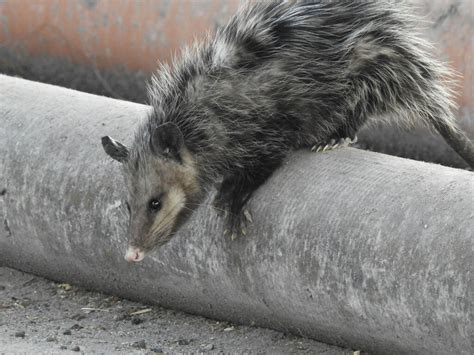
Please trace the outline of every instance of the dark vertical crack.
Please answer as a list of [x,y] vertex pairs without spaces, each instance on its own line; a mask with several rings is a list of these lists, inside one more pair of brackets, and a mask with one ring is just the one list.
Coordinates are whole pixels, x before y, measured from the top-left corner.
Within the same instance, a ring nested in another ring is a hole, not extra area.
[[4,228],[7,233],[7,237],[12,237],[12,233],[10,228],[8,220],[5,217],[4,222]]

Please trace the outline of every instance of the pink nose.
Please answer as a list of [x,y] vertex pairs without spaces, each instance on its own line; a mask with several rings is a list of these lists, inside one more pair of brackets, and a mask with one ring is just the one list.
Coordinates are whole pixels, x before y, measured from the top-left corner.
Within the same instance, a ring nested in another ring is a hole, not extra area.
[[128,262],[138,262],[142,260],[145,256],[145,253],[138,248],[133,247],[129,247],[126,253],[125,258]]

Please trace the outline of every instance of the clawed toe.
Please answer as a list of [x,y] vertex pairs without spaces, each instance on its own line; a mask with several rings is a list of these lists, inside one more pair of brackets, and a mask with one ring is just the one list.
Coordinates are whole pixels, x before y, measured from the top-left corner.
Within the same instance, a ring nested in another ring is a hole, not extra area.
[[353,140],[349,137],[337,139],[331,139],[327,144],[317,145],[313,146],[311,149],[312,152],[322,152],[335,149],[346,147],[357,142],[357,136],[354,136]]
[[248,223],[253,223],[253,220],[249,210],[248,209],[244,209],[243,214],[245,218]]
[[227,218],[227,227],[224,232],[225,237],[230,237],[232,241],[240,237],[246,236],[248,233],[248,228],[249,224],[253,222],[250,212],[247,209],[236,215],[229,215],[229,218]]

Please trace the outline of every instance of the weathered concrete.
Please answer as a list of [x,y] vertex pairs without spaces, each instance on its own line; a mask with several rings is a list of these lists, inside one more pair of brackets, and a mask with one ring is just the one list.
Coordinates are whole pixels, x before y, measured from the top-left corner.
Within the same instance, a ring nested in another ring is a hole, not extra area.
[[255,221],[246,237],[232,242],[223,236],[222,222],[211,209],[204,206],[174,240],[140,264],[131,266],[122,259],[126,244],[126,218],[122,206],[122,187],[118,165],[108,159],[102,151],[100,137],[106,133],[127,142],[136,123],[146,115],[147,107],[0,75],[0,192],[0,217],[5,223],[0,235],[0,264],[103,291],[211,317],[290,331],[327,342],[383,353],[472,353],[473,318],[472,309],[473,267],[474,173],[352,149],[321,153],[295,153],[279,171],[257,192],[250,205]]

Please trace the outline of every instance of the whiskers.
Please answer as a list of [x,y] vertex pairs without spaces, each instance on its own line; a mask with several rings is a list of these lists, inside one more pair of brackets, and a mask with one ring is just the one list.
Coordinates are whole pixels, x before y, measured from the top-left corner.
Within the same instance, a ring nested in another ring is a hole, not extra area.
[[218,207],[211,203],[197,203],[193,204],[191,203],[188,205],[196,206],[196,209],[202,206],[208,208],[210,208],[220,213],[225,214],[236,215],[229,210]]
[[186,208],[186,206],[181,206],[183,205],[183,201],[181,200],[179,201],[178,201],[170,208],[169,209],[164,216],[157,216],[159,219],[158,223],[155,222],[152,226],[151,230],[150,231],[150,235],[153,235],[159,232],[167,231],[171,230],[176,220],[175,218],[169,218],[175,216],[176,211],[180,208]]

